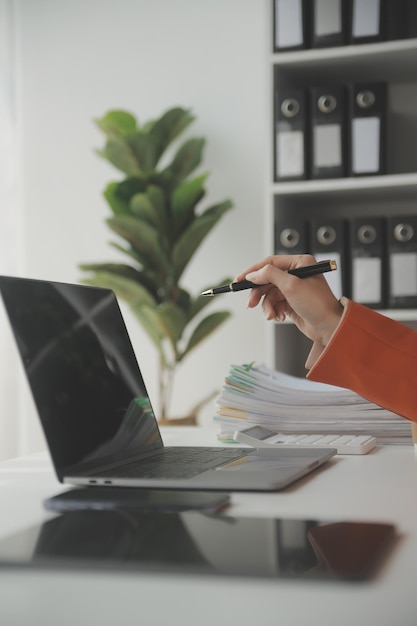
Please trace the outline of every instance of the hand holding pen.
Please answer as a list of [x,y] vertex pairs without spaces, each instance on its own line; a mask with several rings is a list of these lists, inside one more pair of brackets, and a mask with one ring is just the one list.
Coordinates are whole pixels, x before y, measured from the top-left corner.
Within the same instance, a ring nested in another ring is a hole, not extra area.
[[[301,280],[293,275],[295,271],[299,272],[303,268],[317,266],[315,258],[310,255],[274,255],[266,258],[256,263],[237,276],[235,282],[239,283],[245,280],[249,281],[259,288],[251,288],[247,308],[253,308],[260,304],[267,320],[283,321],[288,317],[309,338],[322,346],[326,345],[339,322],[343,312],[342,306],[331,290],[324,276],[317,275]],[[321,266],[321,275],[325,266]],[[330,266],[325,271],[332,271]]]
[[[337,266],[336,261],[332,260],[325,260],[313,264],[299,267],[292,269],[288,269],[287,272],[299,278],[306,278],[331,271],[336,270]],[[240,281],[230,283],[230,284],[204,291],[201,295],[206,296],[212,296],[225,293],[235,292],[258,287],[265,286],[268,284],[262,284],[262,285],[251,282],[250,280],[245,279]]]

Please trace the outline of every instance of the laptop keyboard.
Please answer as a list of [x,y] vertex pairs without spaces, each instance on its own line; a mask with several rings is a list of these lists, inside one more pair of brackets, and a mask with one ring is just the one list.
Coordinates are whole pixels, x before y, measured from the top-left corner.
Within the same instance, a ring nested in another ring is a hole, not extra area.
[[133,461],[117,468],[99,473],[99,477],[128,478],[190,478],[208,470],[249,454],[252,450],[234,450],[229,448],[203,447],[180,447],[176,446],[162,449],[150,457]]

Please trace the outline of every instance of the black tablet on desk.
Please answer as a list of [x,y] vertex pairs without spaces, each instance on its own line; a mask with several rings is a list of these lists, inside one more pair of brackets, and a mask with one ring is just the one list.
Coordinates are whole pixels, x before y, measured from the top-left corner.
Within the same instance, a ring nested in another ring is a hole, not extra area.
[[198,510],[207,513],[216,513],[227,507],[230,503],[230,495],[226,493],[205,491],[135,489],[112,487],[88,488],[90,487],[70,489],[44,500],[44,507],[48,510],[60,513],[71,511],[91,510],[104,511],[110,511],[114,510],[136,512],[152,511],[169,512],[174,512],[190,510]]
[[366,580],[378,574],[378,568],[395,538],[395,530],[392,524],[288,519],[231,517],[226,515],[209,515],[194,511],[175,513],[82,510],[66,513],[0,541],[0,566],[44,567],[68,570],[72,568],[107,570],[216,575],[221,576],[246,576],[260,578],[287,578],[303,580]]

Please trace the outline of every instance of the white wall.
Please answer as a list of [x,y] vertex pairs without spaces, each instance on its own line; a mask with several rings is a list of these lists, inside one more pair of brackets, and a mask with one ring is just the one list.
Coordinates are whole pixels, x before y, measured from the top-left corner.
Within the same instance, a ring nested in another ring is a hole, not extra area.
[[[188,134],[207,137],[203,169],[210,171],[207,199],[209,204],[230,197],[236,206],[210,234],[185,275],[185,286],[194,292],[229,273],[235,275],[249,264],[267,253],[264,222],[268,175],[269,56],[269,0],[16,0],[21,106],[25,235],[25,274],[30,277],[79,282],[78,262],[121,260],[107,242],[113,237],[103,222],[109,212],[101,193],[108,181],[120,179],[119,172],[93,153],[104,141],[92,120],[112,108],[126,108],[143,121],[156,116],[173,105],[189,106],[197,117]],[[173,410],[181,416],[205,394],[220,387],[231,363],[266,360],[266,329],[260,312],[246,311],[246,293],[217,298],[211,310],[227,307],[234,317],[186,362],[179,373]],[[158,407],[156,352],[128,310],[125,317],[156,411]],[[27,449],[38,447],[41,441],[35,416],[27,431]],[[202,423],[211,422],[213,403],[203,412]]]

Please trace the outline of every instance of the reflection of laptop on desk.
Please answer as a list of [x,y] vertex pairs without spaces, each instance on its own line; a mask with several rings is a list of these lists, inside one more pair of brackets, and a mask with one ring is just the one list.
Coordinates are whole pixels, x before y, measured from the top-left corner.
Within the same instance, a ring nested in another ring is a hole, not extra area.
[[268,450],[228,447],[164,447],[154,414],[116,298],[112,291],[93,287],[11,277],[0,277],[0,290],[32,392],[58,479],[62,482],[78,485],[106,485],[134,487],[278,491],[311,471],[332,457],[336,450]]

